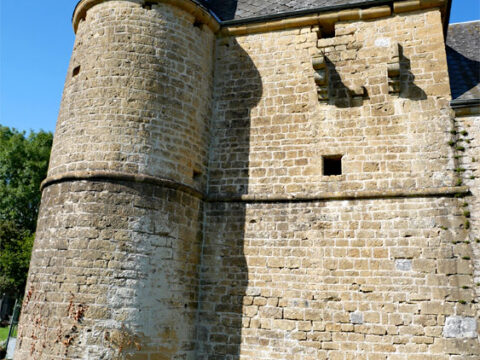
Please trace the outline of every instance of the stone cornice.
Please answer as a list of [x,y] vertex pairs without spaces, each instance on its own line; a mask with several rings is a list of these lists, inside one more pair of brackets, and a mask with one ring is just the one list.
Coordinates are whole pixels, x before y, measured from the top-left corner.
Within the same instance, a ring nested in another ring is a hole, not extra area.
[[[271,19],[269,17],[253,18],[223,22],[219,20],[203,6],[192,0],[151,0],[151,2],[171,4],[191,14],[200,22],[207,25],[216,34],[220,29],[223,36],[233,36],[281,30],[323,24],[332,25],[339,21],[364,20],[387,17],[395,13],[402,13],[432,8],[440,8],[444,14],[444,22],[448,16],[449,0],[408,0],[392,1],[380,6],[343,8],[334,11],[329,8],[324,11],[317,10],[316,12],[300,14],[275,14]],[[109,0],[82,0],[76,5],[72,20],[74,31],[76,32],[79,24],[89,9],[98,4]],[[283,15],[285,18],[277,18]]]
[[299,17],[290,18],[261,22],[263,23],[251,23],[240,25],[224,26],[220,32],[224,35],[240,35],[288,29],[293,28],[316,25],[324,23],[333,24],[339,21],[358,20],[364,20],[390,16],[391,14],[391,8],[388,6],[379,6],[366,9],[348,9],[337,11],[332,11],[307,15]]
[[[153,3],[166,3],[177,7],[194,16],[196,20],[206,25],[215,33],[220,29],[220,24],[208,10],[191,0],[149,0]],[[75,34],[81,19],[85,18],[87,11],[95,5],[111,0],[81,0],[75,8],[72,20],[72,22]]]
[[301,202],[322,201],[345,200],[376,199],[434,197],[445,197],[464,196],[468,195],[470,191],[467,186],[430,188],[420,189],[395,189],[364,191],[322,192],[307,194],[216,194],[206,195],[190,186],[171,179],[157,177],[141,174],[132,174],[121,172],[99,171],[84,171],[80,172],[72,172],[50,177],[44,180],[41,185],[41,190],[51,185],[58,183],[76,181],[120,181],[138,183],[146,183],[169,188],[181,191],[208,202]]
[[402,13],[432,8],[439,8],[443,11],[448,8],[448,0],[412,0],[410,1],[393,1],[389,4],[364,8],[353,8],[336,10],[318,11],[314,13],[280,19],[245,19],[245,23],[235,21],[222,23],[221,34],[225,36],[234,36],[258,33],[310,26],[326,24],[330,26],[340,21],[363,20],[368,20],[387,17],[395,13]]

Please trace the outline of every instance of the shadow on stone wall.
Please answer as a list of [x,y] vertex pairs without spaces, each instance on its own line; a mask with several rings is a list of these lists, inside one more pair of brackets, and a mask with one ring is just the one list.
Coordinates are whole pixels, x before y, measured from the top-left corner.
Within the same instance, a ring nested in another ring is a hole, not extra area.
[[363,86],[362,88],[363,92],[361,95],[357,94],[351,89],[346,86],[343,82],[340,75],[337,71],[334,63],[325,55],[325,61],[327,65],[328,71],[329,97],[334,103],[336,107],[341,108],[345,108],[358,107],[363,106],[363,102],[369,98],[367,91]]
[[216,139],[211,151],[215,153],[214,157],[213,171],[218,173],[210,175],[216,178],[211,184],[216,184],[215,197],[232,197],[238,200],[212,201],[205,203],[205,222],[202,264],[200,271],[200,287],[198,319],[196,359],[217,359],[236,360],[240,358],[242,335],[244,328],[243,308],[248,285],[248,268],[244,251],[246,214],[247,203],[238,201],[239,196],[248,193],[251,109],[257,105],[263,93],[262,83],[259,72],[252,60],[235,39],[230,39],[227,44],[218,44],[216,76],[214,91],[214,110],[212,136]]
[[405,98],[412,100],[423,100],[427,99],[427,94],[419,87],[415,83],[415,77],[411,71],[411,63],[409,58],[405,57],[404,52],[402,45],[398,44],[399,53],[400,69],[400,74],[401,88],[400,97]]
[[[335,106],[339,108],[350,108],[363,106],[364,101],[369,99],[369,95],[366,88],[362,87],[357,89],[351,89],[345,85],[333,62],[325,55],[325,61],[327,65],[328,71],[329,97]],[[419,87],[415,83],[415,77],[411,70],[411,60],[404,55],[403,47],[400,44],[398,45],[399,51],[400,72],[401,88],[400,97],[412,100],[423,100],[427,99],[426,93]]]

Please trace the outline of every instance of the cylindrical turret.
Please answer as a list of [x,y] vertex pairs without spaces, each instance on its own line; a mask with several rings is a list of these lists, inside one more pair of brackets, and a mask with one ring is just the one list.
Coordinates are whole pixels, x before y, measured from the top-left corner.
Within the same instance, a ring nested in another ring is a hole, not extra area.
[[76,8],[73,21],[77,36],[64,90],[47,180],[43,183],[43,198],[20,326],[15,359],[114,359],[128,353],[128,359],[159,359],[188,358],[193,356],[194,326],[198,282],[197,269],[200,255],[202,194],[205,185],[212,83],[214,34],[219,25],[202,7],[189,0],[161,0],[145,2],[136,0],[82,0]]

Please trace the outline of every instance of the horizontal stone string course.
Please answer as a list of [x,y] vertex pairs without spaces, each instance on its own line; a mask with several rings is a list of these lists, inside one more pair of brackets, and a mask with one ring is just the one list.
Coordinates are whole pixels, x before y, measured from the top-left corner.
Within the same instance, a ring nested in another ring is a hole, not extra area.
[[119,172],[97,171],[92,171],[88,172],[74,172],[50,177],[44,180],[41,185],[41,190],[42,190],[49,186],[57,183],[74,181],[91,180],[122,181],[138,183],[144,183],[156,185],[179,190],[199,198],[204,198],[204,195],[199,191],[185,184],[169,179],[142,174],[132,174]]
[[450,197],[455,196],[459,197],[466,196],[470,193],[469,188],[465,186],[420,189],[406,190],[359,191],[353,192],[320,192],[316,194],[310,194],[301,196],[285,194],[261,194],[227,195],[220,194],[206,195],[187,185],[170,179],[162,178],[141,174],[134,174],[115,172],[77,172],[50,177],[43,181],[41,185],[41,190],[51,185],[62,182],[89,180],[124,181],[130,182],[151,184],[179,190],[204,200],[211,202],[228,202],[243,201],[247,202],[264,201],[270,202],[297,201],[334,200],[375,199],[423,197]]
[[462,197],[467,196],[470,192],[468,187],[462,186],[457,187],[451,187],[424,189],[404,190],[369,191],[345,192],[324,192],[311,194],[300,196],[285,194],[255,194],[235,195],[231,196],[225,195],[216,195],[208,196],[207,200],[211,202],[229,202],[233,201],[260,202],[295,202],[325,200],[345,200],[368,199],[381,199],[404,198],[429,197]]

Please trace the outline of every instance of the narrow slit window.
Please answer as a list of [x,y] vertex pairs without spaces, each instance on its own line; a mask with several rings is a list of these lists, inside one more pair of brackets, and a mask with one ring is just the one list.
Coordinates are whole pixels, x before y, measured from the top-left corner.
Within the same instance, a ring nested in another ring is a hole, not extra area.
[[200,180],[202,174],[200,170],[194,169],[193,172],[193,180],[197,181]]
[[76,77],[78,74],[79,76],[80,70],[81,67],[79,66],[81,65],[77,66],[73,69],[72,73],[72,77]]
[[334,155],[330,156],[324,156],[323,159],[323,175],[326,176],[335,176],[342,175],[342,155]]
[[144,2],[142,6],[142,8],[146,9],[147,10],[152,10],[152,6],[155,4],[152,2]]

